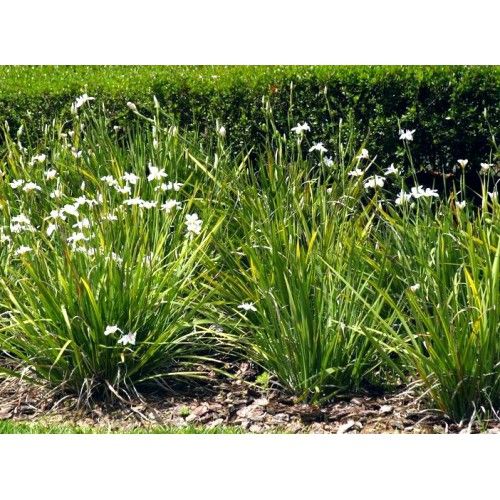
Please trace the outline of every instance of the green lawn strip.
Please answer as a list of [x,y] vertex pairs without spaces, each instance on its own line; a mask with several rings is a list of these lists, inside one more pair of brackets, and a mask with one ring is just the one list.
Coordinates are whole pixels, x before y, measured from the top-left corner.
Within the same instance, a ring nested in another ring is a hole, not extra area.
[[239,427],[226,427],[222,426],[218,427],[210,428],[202,426],[189,426],[185,427],[163,426],[140,427],[136,428],[120,430],[113,429],[111,430],[101,427],[82,426],[70,423],[64,424],[54,424],[42,422],[32,422],[5,420],[0,422],[0,434],[242,434],[245,432]]

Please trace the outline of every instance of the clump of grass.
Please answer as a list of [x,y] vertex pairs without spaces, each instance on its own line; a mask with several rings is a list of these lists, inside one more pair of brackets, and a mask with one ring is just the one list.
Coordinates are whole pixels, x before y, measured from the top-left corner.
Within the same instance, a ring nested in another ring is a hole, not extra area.
[[[74,118],[73,128],[61,134],[57,126],[49,128],[44,145],[44,152],[29,151],[6,135],[7,174],[0,188],[4,202],[2,206],[2,245],[0,259],[3,269],[0,296],[0,348],[6,356],[22,362],[22,368],[9,372],[21,376],[27,366],[31,377],[76,392],[84,392],[88,395],[110,391],[115,394],[149,380],[167,377],[199,377],[203,374],[195,369],[198,362],[206,361],[212,341],[207,334],[205,312],[211,300],[210,292],[202,288],[211,239],[219,223],[205,206],[196,182],[189,182],[184,151],[175,134],[162,129],[134,137],[126,148],[102,120],[83,114]],[[187,174],[180,184],[179,172]]]

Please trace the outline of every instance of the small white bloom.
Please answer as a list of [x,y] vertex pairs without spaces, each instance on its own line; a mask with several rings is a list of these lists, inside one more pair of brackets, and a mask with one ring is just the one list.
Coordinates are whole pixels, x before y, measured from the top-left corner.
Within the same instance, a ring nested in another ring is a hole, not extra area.
[[121,331],[121,329],[116,325],[108,325],[105,330],[104,333],[105,336],[116,333],[118,331],[122,332]]
[[406,193],[402,190],[401,190],[395,201],[396,205],[402,205],[402,204],[407,202],[410,201],[411,197],[412,197],[411,193]]
[[170,213],[173,208],[180,209],[181,209],[181,203],[175,200],[169,199],[170,200],[166,200],[166,202],[161,205],[161,210],[165,211],[166,213]]
[[109,187],[113,187],[117,185],[118,185],[118,183],[116,179],[112,176],[110,175],[105,176],[101,177],[101,180],[105,182]]
[[50,198],[54,199],[58,199],[58,198],[62,197],[63,194],[61,190],[59,189],[55,189],[49,194]]
[[411,196],[413,196],[413,198],[417,199],[421,197],[426,195],[426,193],[422,186],[418,186],[416,187],[412,187],[411,190]]
[[254,305],[253,303],[252,303],[245,302],[239,305],[238,304],[238,308],[243,310],[246,311],[251,311],[256,312],[257,310]]
[[28,192],[33,191],[35,190],[40,191],[42,190],[40,186],[33,182],[27,182],[23,187],[23,191]]
[[439,197],[438,191],[435,189],[426,188],[423,195],[425,197]]
[[315,151],[319,151],[320,153],[324,153],[328,151],[324,146],[322,142],[318,142],[320,143],[315,143],[309,150],[309,152]]
[[57,230],[57,224],[51,223],[47,226],[46,233],[49,237]]
[[134,103],[129,101],[128,103],[127,101],[127,107],[134,112],[137,112],[137,108],[135,104]]
[[359,155],[355,158],[359,160],[365,159],[369,159],[369,154],[368,150],[363,148],[360,155]]
[[223,138],[226,136],[226,130],[224,126],[220,126],[217,132],[220,137]]
[[89,228],[90,226],[90,222],[88,218],[85,218],[72,225],[73,228],[77,228],[81,230],[85,228]]
[[17,256],[22,255],[26,253],[30,252],[33,250],[28,246],[21,246],[15,251],[15,255]]
[[493,201],[497,201],[498,199],[498,192],[496,191],[492,191],[494,192],[488,192],[488,194],[489,198]]
[[408,288],[413,292],[415,292],[420,289],[420,284],[417,283],[413,285]]
[[113,221],[119,220],[118,219],[118,218],[115,214],[109,213],[111,214],[106,214],[102,216],[102,220]]
[[481,171],[479,171],[483,174],[487,173],[493,165],[494,164],[486,163],[481,163],[480,165],[481,167]]
[[90,97],[85,93],[77,98],[73,104],[72,107],[72,111],[74,112],[87,102],[91,101],[96,99],[94,97]]
[[9,183],[9,184],[13,189],[17,189],[19,187],[23,186],[25,183],[26,182],[22,179],[18,179]]
[[332,167],[334,163],[333,159],[330,157],[326,157],[326,155],[323,159],[323,164],[328,167]]
[[187,235],[191,237],[196,234],[197,235],[201,233],[202,220],[199,219],[197,213],[192,213],[194,214],[187,214],[185,219],[185,223],[187,231]]
[[411,130],[411,131],[407,129],[405,130],[400,129],[399,132],[400,135],[399,138],[401,140],[413,141],[413,136],[416,130]]
[[375,175],[375,176],[369,178],[365,181],[364,185],[365,189],[367,189],[379,187],[383,187],[385,182],[385,178],[380,176]]
[[61,210],[53,209],[50,213],[50,218],[56,220],[60,219],[64,221],[66,220],[66,217],[62,209]]
[[17,216],[15,216],[11,218],[11,222],[16,223],[18,223],[24,225],[31,225],[30,219],[24,214],[23,215],[22,213]]
[[33,157],[29,163],[31,165],[33,165],[38,162],[43,163],[46,159],[46,155],[42,153]]
[[148,181],[158,180],[162,180],[162,178],[167,177],[167,174],[166,174],[164,169],[160,169],[159,167],[154,166],[150,163],[149,162],[148,168],[150,173],[148,176]]
[[128,199],[123,202],[124,205],[133,206],[141,206],[144,202],[145,201],[138,197],[134,198]]
[[310,131],[310,127],[307,122],[302,123],[304,124],[299,124],[299,122],[295,128],[294,126],[291,130],[294,132],[298,135],[303,135],[305,131]]
[[138,176],[133,173],[131,173],[125,172],[125,173],[122,177],[122,178],[124,181],[133,185],[135,185],[139,179],[139,176]]
[[156,207],[158,202],[156,201],[143,201],[141,205],[140,204],[141,208],[147,209],[151,209]]
[[359,177],[363,175],[364,171],[358,168],[356,168],[353,170],[348,172],[348,176],[353,177]]
[[45,175],[46,180],[51,180],[57,177],[57,171],[54,169],[50,169],[46,171],[44,175]]
[[466,205],[466,201],[464,200],[462,201],[457,201],[456,204],[457,208],[460,209],[464,209]]
[[395,174],[393,175],[398,175],[399,173],[399,169],[394,167],[394,164],[392,164],[385,170],[384,174],[386,175]]
[[131,345],[135,345],[136,343],[136,332],[131,332],[129,333],[124,335],[118,340],[118,344],[126,345],[130,344]]
[[73,147],[71,150],[72,154],[75,158],[80,158],[82,155],[82,151],[77,149]]
[[465,168],[467,166],[468,162],[468,160],[466,159],[460,159],[456,161],[458,162],[457,163],[462,167],[460,168]]
[[81,232],[73,232],[71,236],[67,238],[67,242],[70,243],[74,244],[81,241],[87,241],[90,239]]
[[131,188],[128,184],[123,187],[118,186],[120,185],[115,185],[115,189],[118,193],[130,195],[131,193]]

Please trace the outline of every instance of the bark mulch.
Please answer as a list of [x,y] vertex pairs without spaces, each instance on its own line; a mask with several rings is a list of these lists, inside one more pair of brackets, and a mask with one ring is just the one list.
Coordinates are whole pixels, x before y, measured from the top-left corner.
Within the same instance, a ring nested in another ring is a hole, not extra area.
[[39,421],[48,424],[67,424],[128,432],[137,428],[149,428],[153,426],[202,426],[209,429],[218,426],[236,426],[252,433],[281,432],[288,433],[334,433],[338,434],[399,433],[423,434],[442,433],[500,433],[500,419],[487,420],[476,417],[469,422],[454,423],[439,411],[429,408],[428,402],[418,397],[414,388],[408,387],[389,395],[378,396],[366,395],[338,399],[320,407],[308,404],[301,404],[273,389],[263,391],[246,381],[253,368],[248,364],[242,362],[234,380],[210,384],[211,390],[205,385],[191,387],[189,393],[160,390],[153,391],[111,403],[94,402],[90,405],[82,405],[77,397],[58,393],[11,378],[0,381],[0,419],[10,419],[18,421]]

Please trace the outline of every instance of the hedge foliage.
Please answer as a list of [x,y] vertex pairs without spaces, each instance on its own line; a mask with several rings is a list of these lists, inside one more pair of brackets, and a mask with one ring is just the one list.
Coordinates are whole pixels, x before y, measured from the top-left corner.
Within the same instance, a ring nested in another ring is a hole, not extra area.
[[[145,113],[153,108],[152,95],[184,126],[194,127],[209,135],[214,131],[217,118],[226,127],[230,143],[247,149],[260,143],[264,136],[263,96],[269,99],[279,131],[289,134],[289,127],[306,120],[311,126],[310,140],[325,142],[336,141],[338,120],[354,122],[360,142],[369,133],[366,147],[384,160],[395,161],[394,153],[398,148],[398,126],[416,130],[412,151],[417,166],[449,171],[459,158],[467,158],[473,168],[479,168],[479,162],[491,160],[490,153],[496,150],[492,138],[500,125],[500,66],[434,66],[430,67],[414,66],[179,66],[0,66],[0,121],[8,120],[13,128],[25,122],[37,125],[59,113],[70,115],[69,106],[76,96],[86,92],[104,102],[118,123],[130,122],[135,117],[126,107],[126,101],[133,101]],[[487,121],[482,112],[487,109]]]

